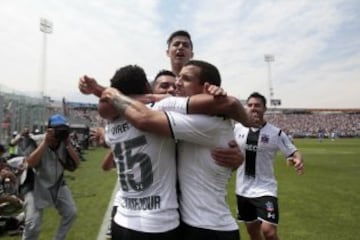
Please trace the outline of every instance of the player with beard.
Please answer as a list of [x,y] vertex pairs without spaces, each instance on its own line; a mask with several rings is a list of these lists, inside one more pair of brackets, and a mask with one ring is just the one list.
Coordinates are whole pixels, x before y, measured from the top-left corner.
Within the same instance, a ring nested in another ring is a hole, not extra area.
[[255,128],[251,128],[245,127],[239,123],[235,125],[235,138],[243,153],[245,153],[245,163],[238,168],[236,178],[236,191],[238,210],[238,217],[240,221],[244,221],[251,240],[260,240],[264,238],[267,240],[275,240],[279,239],[277,232],[277,226],[279,219],[279,212],[277,196],[277,184],[274,173],[274,164],[276,155],[279,150],[283,153],[287,160],[294,168],[298,174],[302,174],[304,167],[302,156],[298,150],[291,142],[285,132],[273,125],[267,122],[264,118],[264,114],[266,110],[266,100],[264,96],[254,91],[247,99],[247,109],[251,117],[259,127]]

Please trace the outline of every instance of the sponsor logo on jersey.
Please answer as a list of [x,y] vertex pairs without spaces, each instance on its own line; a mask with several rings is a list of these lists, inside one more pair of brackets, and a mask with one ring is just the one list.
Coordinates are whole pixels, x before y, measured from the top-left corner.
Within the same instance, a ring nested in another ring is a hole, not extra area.
[[133,198],[123,197],[121,200],[120,206],[127,209],[139,211],[142,210],[151,210],[160,209],[161,203],[161,197],[157,195],[153,196],[150,196],[142,198]]
[[257,150],[258,145],[257,147],[257,145],[249,144],[246,145],[246,149],[247,151],[256,152]]
[[111,128],[111,133],[114,135],[121,133],[123,133],[128,130],[130,129],[130,127],[129,123],[126,122],[121,124],[115,125],[115,126]]

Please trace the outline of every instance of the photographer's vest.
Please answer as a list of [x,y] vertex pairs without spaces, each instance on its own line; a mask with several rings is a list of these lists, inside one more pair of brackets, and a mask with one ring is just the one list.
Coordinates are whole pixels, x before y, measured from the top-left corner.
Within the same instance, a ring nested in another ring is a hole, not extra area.
[[9,144],[8,152],[9,156],[12,156],[16,154],[17,147],[14,145]]

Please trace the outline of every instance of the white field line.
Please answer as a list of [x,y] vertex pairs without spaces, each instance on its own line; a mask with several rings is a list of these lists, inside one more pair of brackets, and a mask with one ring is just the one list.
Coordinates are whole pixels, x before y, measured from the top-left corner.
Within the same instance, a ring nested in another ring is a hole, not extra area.
[[112,193],[111,199],[110,200],[106,211],[98,234],[97,240],[106,240],[106,234],[108,227],[110,223],[110,219],[111,213],[113,206],[114,199],[117,192],[119,188],[119,182],[116,178],[116,183]]

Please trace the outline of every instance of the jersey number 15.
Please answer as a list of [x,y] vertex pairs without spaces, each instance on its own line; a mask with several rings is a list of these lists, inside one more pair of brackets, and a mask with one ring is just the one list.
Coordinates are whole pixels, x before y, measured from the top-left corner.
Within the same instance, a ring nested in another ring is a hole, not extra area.
[[[153,178],[152,165],[151,161],[150,156],[145,153],[141,152],[137,152],[133,153],[134,148],[140,147],[148,143],[147,142],[145,136],[140,136],[135,138],[122,142],[116,144],[113,152],[117,162],[118,171],[119,175],[120,185],[123,191],[129,191],[129,187],[130,188],[135,191],[143,191],[149,187],[153,182]],[[140,170],[140,179],[136,181],[134,173],[138,171],[138,167]]]

